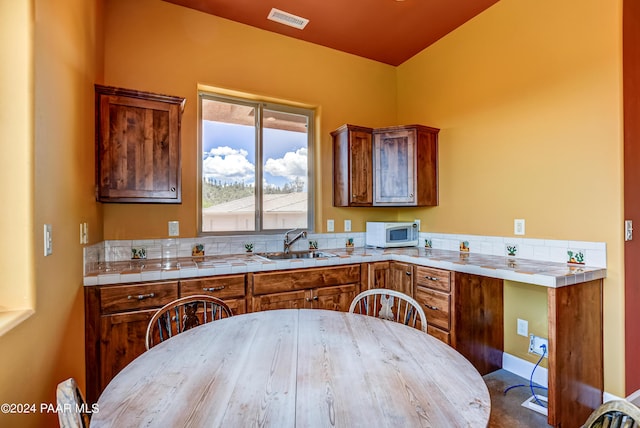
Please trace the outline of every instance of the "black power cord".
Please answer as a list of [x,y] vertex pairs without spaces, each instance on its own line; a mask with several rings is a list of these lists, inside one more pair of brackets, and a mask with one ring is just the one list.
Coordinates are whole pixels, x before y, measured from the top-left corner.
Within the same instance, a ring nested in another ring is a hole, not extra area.
[[506,395],[509,390],[520,387],[529,387],[536,403],[542,407],[546,408],[547,406],[542,403],[538,398],[534,390],[536,388],[544,390],[549,390],[545,387],[539,386],[533,384],[533,379],[534,373],[536,369],[539,365],[546,354],[547,350],[546,345],[542,344],[540,347],[543,351],[543,353],[533,369],[529,381],[529,385],[522,384],[510,386],[504,390],[503,395]]

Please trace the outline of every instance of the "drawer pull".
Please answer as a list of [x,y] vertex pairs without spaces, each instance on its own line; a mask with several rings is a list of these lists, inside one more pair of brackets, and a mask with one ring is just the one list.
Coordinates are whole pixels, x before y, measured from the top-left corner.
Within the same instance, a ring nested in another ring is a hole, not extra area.
[[304,299],[308,302],[314,301],[318,301],[318,296],[314,296],[311,298],[306,298]]
[[427,305],[429,304],[425,304],[423,305],[427,308],[435,311],[439,310],[439,308],[435,306]]
[[426,279],[433,281],[438,281],[438,278],[436,277],[429,276],[425,276],[425,280]]
[[155,295],[154,293],[151,293],[147,294],[143,294],[135,296],[129,294],[127,298],[130,300],[132,299],[143,300],[145,299],[154,297]]
[[203,288],[203,291],[207,291],[210,292],[222,290],[226,287],[224,286],[219,286],[217,287],[207,287]]

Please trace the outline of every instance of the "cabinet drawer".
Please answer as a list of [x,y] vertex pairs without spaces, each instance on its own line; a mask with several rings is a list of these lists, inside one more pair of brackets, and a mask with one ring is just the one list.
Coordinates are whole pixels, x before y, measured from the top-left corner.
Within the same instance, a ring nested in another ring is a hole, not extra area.
[[451,291],[450,276],[450,271],[439,269],[420,266],[416,266],[415,273],[416,271],[415,277],[416,285],[430,288],[447,292]]
[[441,329],[438,328],[428,324],[427,333],[430,335],[449,345],[450,345],[450,333]]
[[253,294],[256,295],[308,289],[327,286],[360,283],[360,265],[348,265],[348,266],[321,268],[312,268],[280,272],[258,273],[253,275]]
[[245,295],[245,275],[231,275],[229,276],[214,277],[201,279],[185,280],[180,280],[181,290],[181,297],[199,294],[209,295],[217,297],[224,300],[229,298],[242,297]]
[[110,313],[133,310],[160,307],[170,302],[178,297],[178,282],[164,282],[160,283],[150,283],[133,285],[100,287],[100,304],[102,313]]
[[450,295],[448,294],[432,290],[422,287],[416,287],[415,300],[419,302],[424,311],[427,318],[427,322],[428,326],[432,325],[445,330],[450,330]]

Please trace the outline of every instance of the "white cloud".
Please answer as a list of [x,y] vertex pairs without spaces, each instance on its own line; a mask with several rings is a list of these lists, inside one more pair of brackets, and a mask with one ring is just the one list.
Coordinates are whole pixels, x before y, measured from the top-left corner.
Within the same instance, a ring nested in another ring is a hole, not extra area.
[[239,150],[226,146],[212,148],[209,152],[205,154],[203,161],[203,176],[226,182],[243,181],[247,183],[254,183],[255,166],[247,159],[248,152],[245,150]]
[[285,177],[290,180],[294,180],[297,178],[306,181],[307,175],[307,148],[301,148],[294,152],[286,152],[282,158],[276,159],[269,158],[265,163],[264,170],[274,176]]

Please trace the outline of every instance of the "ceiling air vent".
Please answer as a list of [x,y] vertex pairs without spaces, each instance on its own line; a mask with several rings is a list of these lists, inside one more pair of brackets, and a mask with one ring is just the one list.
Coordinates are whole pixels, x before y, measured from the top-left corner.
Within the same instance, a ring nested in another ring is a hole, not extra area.
[[304,29],[307,24],[308,24],[309,20],[280,10],[275,8],[272,8],[268,16],[268,19],[279,23],[299,29]]

